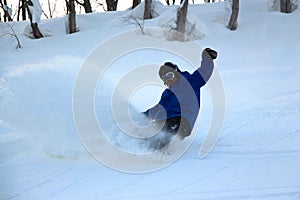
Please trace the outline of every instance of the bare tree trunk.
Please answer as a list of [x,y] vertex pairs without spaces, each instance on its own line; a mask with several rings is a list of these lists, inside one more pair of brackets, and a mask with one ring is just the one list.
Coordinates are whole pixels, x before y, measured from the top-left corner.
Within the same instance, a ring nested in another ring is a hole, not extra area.
[[22,20],[25,21],[26,21],[26,0],[19,0],[18,11],[17,17],[17,21],[20,21],[20,13],[22,13]]
[[49,15],[51,19],[52,17],[52,12],[50,4],[51,6],[50,1],[51,0],[49,0],[47,1],[48,5]]
[[68,9],[69,13],[68,16],[69,30],[70,35],[71,33],[75,33],[76,31],[76,17],[75,4],[74,0],[69,0],[68,5]]
[[151,19],[152,18],[151,13],[151,8],[152,0],[145,0],[144,15],[144,19]]
[[22,2],[22,20],[25,21],[26,21],[26,0],[21,0]]
[[31,0],[27,0],[26,5],[26,9],[27,7],[28,14],[30,21],[34,37],[34,38],[39,39],[37,38],[42,38],[43,36],[38,27],[38,24],[35,22],[33,22],[32,17],[32,13],[30,11],[29,6],[33,6],[33,4]]
[[[49,17],[52,18],[53,18],[53,11],[55,11],[56,7],[57,0],[56,0],[54,4],[54,8],[52,10],[50,0],[47,0],[48,7],[49,13]],[[47,15],[46,17],[48,18]]]
[[117,9],[118,0],[106,0],[107,7],[107,11],[116,11]]
[[291,1],[289,0],[280,0],[280,11],[284,13],[291,13],[292,11]]
[[90,0],[84,0],[84,5],[85,13],[92,13],[92,9],[91,5]]
[[286,9],[285,6],[285,0],[280,0],[280,11],[284,13]]
[[17,21],[19,21],[20,17],[21,7],[21,0],[19,0],[18,5],[17,17]]
[[140,1],[142,0],[133,0],[133,2],[132,9],[133,9],[142,2]]
[[26,0],[19,0],[18,10],[17,17],[17,21],[20,21],[20,13],[22,13],[22,20],[25,21],[26,21]]
[[239,0],[233,0],[232,5],[232,11],[231,15],[227,28],[231,30],[236,30],[238,25],[237,21],[238,17],[239,9]]
[[92,13],[92,9],[91,5],[90,0],[84,0],[82,4],[79,0],[75,0],[77,4],[78,4],[84,7],[85,11],[85,13]]
[[5,23],[8,19],[8,21],[13,21],[10,15],[9,14],[8,10],[6,9],[8,8],[7,5],[7,1],[5,0],[4,1],[3,3],[2,0],[0,0],[0,7],[3,9],[4,13],[4,21]]
[[183,34],[185,33],[185,27],[187,15],[188,7],[188,0],[184,0],[184,2],[180,8],[179,9],[177,13],[177,23],[176,21],[177,27],[177,31]]

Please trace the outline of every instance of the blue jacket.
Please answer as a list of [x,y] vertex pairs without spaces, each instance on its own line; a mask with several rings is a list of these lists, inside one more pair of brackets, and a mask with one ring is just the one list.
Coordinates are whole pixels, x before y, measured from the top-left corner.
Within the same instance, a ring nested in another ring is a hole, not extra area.
[[213,60],[209,57],[204,56],[202,59],[201,66],[191,74],[187,72],[180,72],[181,76],[178,82],[172,87],[167,89],[162,93],[161,98],[158,104],[144,112],[149,117],[154,120],[165,120],[170,118],[183,116],[187,119],[191,128],[192,129],[198,115],[200,107],[200,88],[205,85],[211,76],[213,71],[214,65]]

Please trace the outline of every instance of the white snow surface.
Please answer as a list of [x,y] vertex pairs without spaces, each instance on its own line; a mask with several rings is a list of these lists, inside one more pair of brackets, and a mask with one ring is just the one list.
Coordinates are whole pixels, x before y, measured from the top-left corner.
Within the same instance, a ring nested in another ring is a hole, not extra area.
[[[226,115],[221,135],[216,146],[208,156],[202,159],[198,157],[200,146],[203,142],[210,122],[211,113],[210,96],[206,87],[202,89],[201,107],[195,139],[184,155],[168,167],[149,173],[134,174],[121,172],[110,168],[95,160],[82,145],[74,125],[72,109],[72,97],[76,78],[82,65],[94,48],[111,36],[136,27],[125,22],[122,18],[128,11],[90,14],[77,16],[79,32],[69,35],[65,33],[65,17],[41,21],[40,27],[49,37],[36,40],[29,39],[23,31],[29,22],[14,22],[13,26],[22,44],[22,49],[15,50],[15,41],[6,35],[0,38],[0,199],[8,200],[41,199],[137,199],[141,200],[164,199],[186,199],[205,200],[209,199],[236,200],[249,199],[262,200],[300,200],[300,194],[300,69],[299,8],[291,14],[269,12],[265,0],[240,1],[239,28],[235,31],[229,31],[226,27],[228,16],[224,2],[199,5],[190,5],[189,12],[205,26],[205,37],[196,41],[200,46],[214,48],[220,53],[215,62],[223,81],[226,97]],[[121,76],[133,67],[151,63],[159,65],[166,61],[172,61],[185,70],[191,70],[186,62],[175,55],[145,49],[136,52],[132,55],[124,55],[118,60],[114,61],[98,89],[103,92],[96,97],[97,112],[100,112],[113,142],[125,148],[129,146],[137,151],[139,147],[121,137],[112,118],[106,113],[110,110],[109,105],[101,102],[110,98],[110,91],[119,80]],[[131,103],[138,111],[142,111],[154,105],[159,99],[163,86],[142,88],[133,95]],[[172,155],[172,149],[157,154],[157,158]],[[145,26],[157,26],[157,19],[145,21]],[[7,25],[0,23],[0,34],[9,32]],[[158,75],[144,73],[144,77]]]

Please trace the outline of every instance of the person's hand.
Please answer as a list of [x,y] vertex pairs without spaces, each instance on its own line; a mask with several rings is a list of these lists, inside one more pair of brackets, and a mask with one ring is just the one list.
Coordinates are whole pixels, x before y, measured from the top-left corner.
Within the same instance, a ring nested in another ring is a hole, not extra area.
[[208,57],[208,56],[213,59],[216,59],[218,54],[217,51],[214,50],[209,48],[205,48],[202,53],[202,57]]

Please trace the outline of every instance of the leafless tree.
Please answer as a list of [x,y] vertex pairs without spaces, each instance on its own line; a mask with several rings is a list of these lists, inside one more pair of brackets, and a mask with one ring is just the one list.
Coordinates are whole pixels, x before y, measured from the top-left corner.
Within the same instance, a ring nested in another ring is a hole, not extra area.
[[[53,18],[53,14],[56,10],[57,2],[57,0],[55,0],[53,3],[53,0],[52,1],[52,3],[50,3],[50,0],[48,0],[47,3],[48,3],[49,17],[52,18]],[[50,6],[53,5],[52,7]]]
[[188,0],[184,0],[183,4],[179,8],[177,14],[177,21],[176,23],[177,27],[177,31],[183,34],[185,33],[185,27],[187,15],[188,7]]
[[90,0],[83,0],[83,2],[81,2],[78,0],[76,0],[76,3],[84,7],[85,11],[85,13],[92,13],[92,9],[91,5]]
[[3,9],[4,13],[4,22],[8,21],[6,20],[11,21],[13,21],[11,15],[10,17],[9,8],[7,5],[7,1],[5,0],[3,0],[3,3],[2,0],[0,0],[0,7]]
[[117,9],[118,0],[106,0],[107,7],[107,11],[116,11]]
[[101,6],[104,12],[105,11],[106,12],[107,11],[107,7],[106,7],[105,3],[97,2],[99,1],[94,1],[93,3],[97,6],[95,7]]
[[139,19],[139,18],[132,15],[130,15],[128,16],[123,18],[125,23],[129,25],[132,24],[137,26],[140,30],[143,35],[145,35],[146,34],[144,30],[144,20]]
[[[167,4],[167,5],[171,5],[170,0],[165,0]],[[172,5],[174,5],[175,4],[175,0],[172,0]]]
[[1,37],[8,36],[10,37],[17,42],[17,44],[16,49],[17,49],[21,48],[21,44],[19,39],[15,31],[14,30],[13,25],[14,27],[14,24],[8,23],[5,24],[8,26],[9,30],[1,35]]
[[142,2],[140,1],[142,0],[133,0],[132,9],[133,9]]
[[20,14],[22,14],[22,20],[25,21],[26,19],[26,15],[27,17],[26,12],[26,0],[19,0],[19,2],[17,14],[17,21],[21,20],[20,19]]
[[279,11],[283,13],[291,13],[295,11],[298,7],[298,0],[273,0],[269,2],[268,6],[268,10],[271,11]]
[[152,0],[145,0],[144,15],[143,19],[151,19],[152,18],[151,13],[151,8]]
[[76,15],[75,4],[75,0],[64,0],[66,1],[68,17],[68,30],[70,34],[75,33],[76,31]]
[[26,2],[26,6],[28,13],[28,14],[30,21],[34,37],[34,38],[39,39],[37,38],[42,38],[43,36],[38,27],[38,23],[33,21],[32,13],[31,12],[29,8],[29,6],[34,6],[31,0],[27,0]]
[[233,0],[232,3],[232,11],[230,19],[228,24],[227,27],[230,30],[236,30],[238,26],[238,22],[237,22],[239,10],[239,0]]
[[291,13],[292,11],[292,9],[291,0],[280,0],[280,11],[284,13]]

